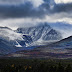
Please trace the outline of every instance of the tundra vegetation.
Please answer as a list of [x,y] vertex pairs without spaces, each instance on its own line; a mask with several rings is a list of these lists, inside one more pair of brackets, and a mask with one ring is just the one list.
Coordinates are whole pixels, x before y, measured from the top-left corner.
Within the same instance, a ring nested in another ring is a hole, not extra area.
[[61,60],[57,59],[30,59],[16,58],[8,58],[4,59],[0,59],[0,72],[72,72],[72,60],[70,59]]

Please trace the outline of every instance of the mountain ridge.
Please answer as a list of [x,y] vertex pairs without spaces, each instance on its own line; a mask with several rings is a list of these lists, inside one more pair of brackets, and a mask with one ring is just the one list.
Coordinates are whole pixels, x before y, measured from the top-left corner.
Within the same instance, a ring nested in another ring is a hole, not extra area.
[[[49,27],[51,26],[47,24],[49,23],[41,23],[38,25],[33,27],[29,27],[25,28],[24,27],[18,28],[16,32],[24,34],[26,34],[30,35],[33,40],[33,41],[37,41],[37,40],[41,39],[45,41],[50,40],[58,40],[62,39],[62,37],[60,33],[51,27]],[[52,35],[52,33],[53,33],[53,34]]]

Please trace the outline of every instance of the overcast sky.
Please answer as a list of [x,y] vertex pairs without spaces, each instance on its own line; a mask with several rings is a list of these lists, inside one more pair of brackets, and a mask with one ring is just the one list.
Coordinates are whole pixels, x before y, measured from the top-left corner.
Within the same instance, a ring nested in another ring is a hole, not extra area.
[[18,27],[23,27],[30,26],[38,24],[38,22],[65,22],[71,24],[72,24],[72,0],[0,0],[0,26],[7,26],[12,28],[15,29]]

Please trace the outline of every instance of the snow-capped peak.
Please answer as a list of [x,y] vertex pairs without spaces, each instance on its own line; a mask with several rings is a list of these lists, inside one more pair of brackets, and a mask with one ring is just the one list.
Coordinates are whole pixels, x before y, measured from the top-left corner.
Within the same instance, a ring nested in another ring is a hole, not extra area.
[[33,27],[23,28],[19,28],[18,27],[17,32],[23,34],[28,34],[30,37],[31,35],[31,37],[33,41],[33,42],[41,40],[39,41],[47,41],[51,40],[49,41],[54,40],[60,40],[62,38],[61,34],[52,28],[51,29],[50,25],[47,24],[49,23],[44,22],[46,23],[41,23],[38,25]]

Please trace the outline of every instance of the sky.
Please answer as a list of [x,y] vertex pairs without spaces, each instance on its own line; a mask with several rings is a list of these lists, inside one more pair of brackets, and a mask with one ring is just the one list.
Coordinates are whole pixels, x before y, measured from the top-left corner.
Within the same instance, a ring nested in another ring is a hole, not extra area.
[[70,24],[72,24],[72,0],[0,0],[0,26],[7,26],[13,29],[15,29],[19,27],[24,27],[36,25],[40,22],[46,22],[51,23],[60,22],[64,22]]

